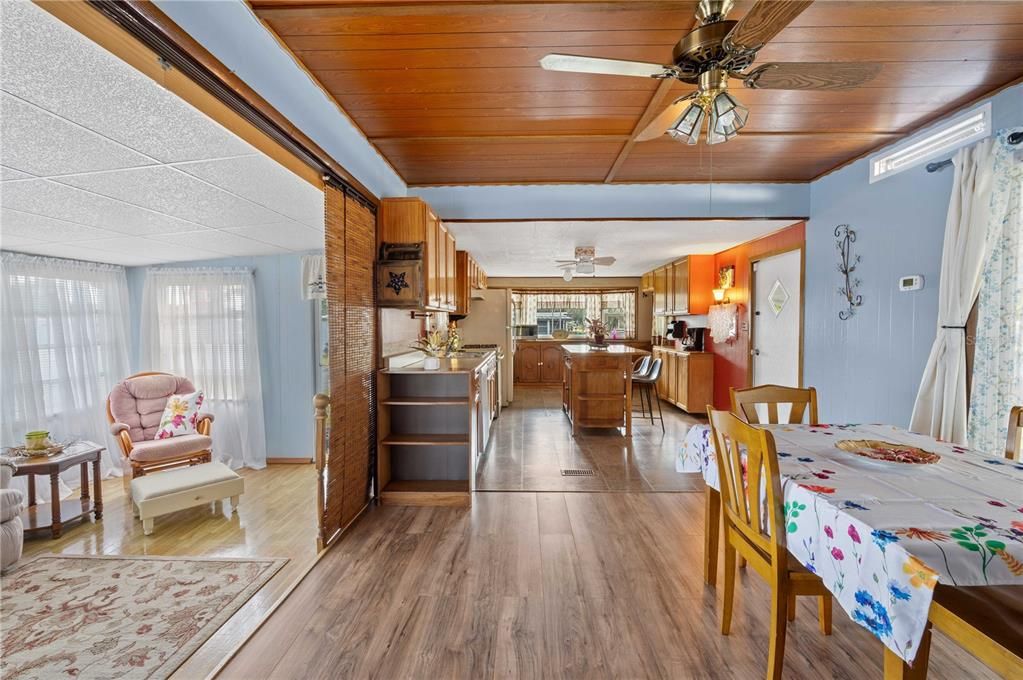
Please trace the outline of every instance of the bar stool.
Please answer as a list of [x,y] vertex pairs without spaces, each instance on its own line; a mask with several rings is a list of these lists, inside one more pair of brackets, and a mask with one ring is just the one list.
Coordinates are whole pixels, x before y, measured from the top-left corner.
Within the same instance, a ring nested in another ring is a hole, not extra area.
[[[651,362],[651,355],[646,355],[634,362],[632,377],[633,381],[647,374],[650,368]],[[640,400],[641,409],[640,413],[645,417],[646,413],[642,400]],[[636,385],[634,383],[632,388],[634,401],[635,399]]]
[[632,378],[634,385],[638,385],[640,389],[641,403],[644,392],[650,409],[650,423],[654,423],[653,403],[651,400],[651,391],[657,403],[658,418],[661,424],[663,433],[665,430],[659,395],[657,388],[657,382],[659,378],[662,366],[662,359],[658,358],[652,361],[650,368],[646,375]]

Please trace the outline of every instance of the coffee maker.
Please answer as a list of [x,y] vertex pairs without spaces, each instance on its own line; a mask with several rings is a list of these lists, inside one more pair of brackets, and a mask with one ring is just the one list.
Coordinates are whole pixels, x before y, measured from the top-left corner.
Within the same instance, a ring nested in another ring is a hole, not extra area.
[[704,336],[705,328],[701,327],[692,327],[683,320],[677,320],[668,326],[668,336],[675,339],[684,351],[696,352],[700,352],[704,351]]

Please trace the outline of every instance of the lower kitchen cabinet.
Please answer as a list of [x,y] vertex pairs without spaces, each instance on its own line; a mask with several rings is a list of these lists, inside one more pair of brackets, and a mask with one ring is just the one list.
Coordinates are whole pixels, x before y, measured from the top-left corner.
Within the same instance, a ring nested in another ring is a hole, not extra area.
[[514,357],[514,380],[516,384],[561,385],[563,357],[560,342],[527,341],[517,341]]
[[661,373],[657,385],[658,392],[662,400],[669,402],[690,413],[705,413],[708,405],[713,403],[713,354],[709,352],[686,352],[664,347],[653,347],[654,358],[662,359]]

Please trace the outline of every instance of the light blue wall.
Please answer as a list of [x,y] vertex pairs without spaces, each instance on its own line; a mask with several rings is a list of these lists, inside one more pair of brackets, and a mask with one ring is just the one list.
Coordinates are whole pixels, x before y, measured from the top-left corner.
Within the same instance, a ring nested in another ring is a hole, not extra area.
[[[246,267],[253,268],[258,306],[259,343],[264,416],[268,457],[288,457],[311,458],[313,454],[314,433],[312,411],[312,398],[315,392],[315,376],[316,362],[313,338],[314,303],[301,298],[301,254],[274,256],[244,257],[171,264],[165,266]],[[146,267],[127,268],[133,334],[131,359],[134,372],[152,368],[140,365],[140,349],[139,324]]]
[[[882,422],[908,426],[916,393],[936,330],[939,274],[945,221],[953,177],[952,168],[929,174],[922,165],[871,185],[868,180],[868,159],[862,159],[810,184],[810,219],[807,226],[804,367],[804,382],[818,388],[822,419],[833,422]],[[849,321],[838,320],[843,298],[837,292],[841,282],[837,269],[838,257],[833,230],[845,222],[858,232],[853,251],[863,257],[856,274],[862,281],[863,305]],[[994,129],[1023,125],[1023,85],[1003,91],[992,99]],[[924,275],[925,289],[913,292],[898,292],[897,278],[911,273]]]

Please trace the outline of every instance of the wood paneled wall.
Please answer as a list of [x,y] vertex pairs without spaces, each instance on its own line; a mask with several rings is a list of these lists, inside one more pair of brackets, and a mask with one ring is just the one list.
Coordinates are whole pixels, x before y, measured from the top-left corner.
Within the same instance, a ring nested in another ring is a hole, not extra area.
[[739,245],[715,255],[715,270],[732,265],[735,269],[735,283],[728,293],[730,301],[741,305],[739,326],[737,336],[733,341],[716,343],[706,333],[706,349],[714,353],[714,406],[719,409],[730,408],[729,395],[730,387],[748,387],[749,373],[751,311],[750,306],[750,261],[769,253],[791,249],[805,243],[805,223],[801,222],[756,240]]
[[363,203],[336,187],[327,184],[325,188],[325,250],[329,328],[329,356],[331,403],[329,443],[324,465],[324,503],[319,542],[325,547],[365,509],[370,497],[370,470],[375,458],[375,409],[376,329],[373,270],[376,244],[376,220],[374,212]]

